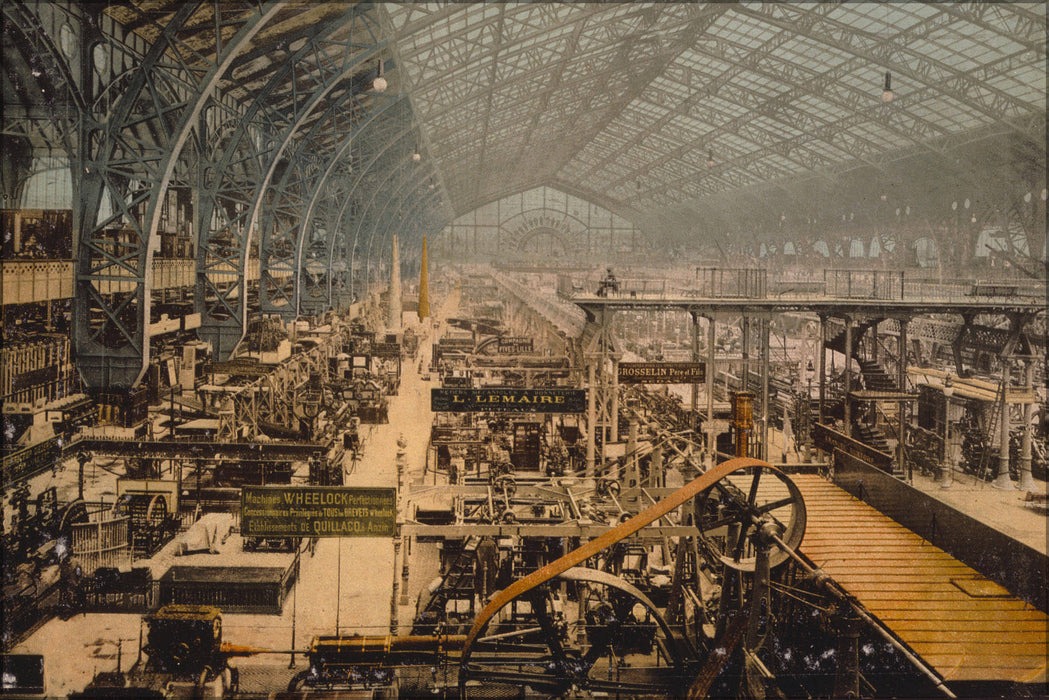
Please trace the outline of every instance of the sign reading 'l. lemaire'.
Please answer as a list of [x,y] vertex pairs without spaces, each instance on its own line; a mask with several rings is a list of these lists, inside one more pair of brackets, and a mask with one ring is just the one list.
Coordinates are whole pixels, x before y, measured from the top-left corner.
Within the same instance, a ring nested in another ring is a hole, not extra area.
[[618,383],[701,383],[705,381],[705,363],[699,362],[649,362],[633,363],[621,362],[618,366]]
[[298,486],[246,486],[242,488],[241,509],[241,534],[246,537],[390,537],[395,534],[396,512],[396,490],[392,488],[373,488]]
[[575,389],[557,389],[484,388],[478,389],[448,387],[431,389],[431,411],[479,411],[569,413],[584,412],[586,408],[586,391]]

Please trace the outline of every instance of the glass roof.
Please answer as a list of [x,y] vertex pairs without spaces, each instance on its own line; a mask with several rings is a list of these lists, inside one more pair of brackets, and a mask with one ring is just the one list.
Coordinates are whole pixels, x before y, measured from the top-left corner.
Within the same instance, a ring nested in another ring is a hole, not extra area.
[[[989,127],[1018,131],[1044,145],[1046,8],[1044,3],[440,3],[381,4],[394,39],[392,47],[417,120],[455,213],[462,214],[506,194],[544,186],[560,186],[631,215],[646,215],[729,189],[822,170],[846,169],[880,154],[931,146],[934,140]],[[882,100],[886,73],[891,74],[892,101]]]

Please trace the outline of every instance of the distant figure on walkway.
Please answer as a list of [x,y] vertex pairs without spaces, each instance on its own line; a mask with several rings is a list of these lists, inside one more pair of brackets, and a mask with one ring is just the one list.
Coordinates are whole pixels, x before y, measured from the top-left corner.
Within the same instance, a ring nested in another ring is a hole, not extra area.
[[618,294],[620,285],[611,268],[606,268],[606,275],[600,282],[596,294],[601,297],[607,297],[610,293],[614,293]]

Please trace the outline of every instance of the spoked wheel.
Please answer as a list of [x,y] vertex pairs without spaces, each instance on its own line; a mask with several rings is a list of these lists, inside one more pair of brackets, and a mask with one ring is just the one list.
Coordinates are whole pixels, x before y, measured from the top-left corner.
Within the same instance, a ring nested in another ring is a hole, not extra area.
[[[521,691],[547,696],[586,696],[625,693],[635,696],[664,696],[683,681],[683,670],[694,653],[690,648],[682,648],[652,602],[636,587],[606,572],[572,567],[551,582],[527,591],[500,608],[476,640],[469,661],[460,669],[459,686],[464,697],[492,697],[498,688],[507,690],[506,696],[520,697]],[[565,601],[556,594],[558,582],[566,579],[578,583],[576,600]],[[673,658],[656,662],[657,645]]]
[[[770,466],[752,465],[736,469],[699,495],[695,503],[696,525],[707,548],[729,567],[741,571],[754,571],[757,557],[755,536],[760,530],[771,531],[793,552],[800,546],[804,533],[806,521],[806,511],[800,490],[785,474]],[[775,567],[788,559],[791,555],[779,547],[773,547],[769,557],[769,567]]]
[[[782,563],[800,543],[804,532],[805,512],[800,491],[770,464],[751,458],[737,458],[715,466],[645,510],[504,588],[479,612],[464,641],[460,660],[459,687],[463,696],[475,695],[487,687],[508,687],[550,695],[623,693],[635,696],[666,696],[690,685],[695,678],[697,654],[695,649],[678,649],[666,624],[640,591],[608,573],[575,567],[688,503],[695,505],[694,522],[703,534],[703,546],[734,568],[754,570],[759,559],[751,535],[760,535],[761,563],[765,563],[764,546],[774,544],[775,563]],[[592,616],[600,627],[579,641],[578,620],[587,620],[586,602],[575,616],[577,635],[572,639],[572,619],[566,616],[564,630],[559,630],[550,584],[557,577],[571,577],[573,572],[586,572],[584,580],[616,589],[608,593],[611,610]],[[630,613],[648,610],[656,622],[660,650],[670,658],[670,662],[654,669],[646,663],[622,663],[616,641],[627,616],[617,605],[618,592],[627,592],[642,604],[628,606]],[[530,606],[515,628],[516,606]],[[594,658],[595,649],[610,660],[604,663]]]

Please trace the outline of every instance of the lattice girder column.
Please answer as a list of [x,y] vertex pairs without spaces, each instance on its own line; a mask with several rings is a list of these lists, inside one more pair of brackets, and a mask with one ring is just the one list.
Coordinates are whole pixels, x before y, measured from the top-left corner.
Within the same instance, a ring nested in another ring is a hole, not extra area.
[[[135,70],[118,77],[102,91],[93,108],[85,114],[82,137],[84,143],[80,195],[74,215],[78,238],[74,314],[74,337],[80,371],[86,383],[96,387],[129,388],[139,382],[148,364],[153,252],[159,245],[158,229],[165,197],[180,163],[188,170],[184,152],[202,111],[237,57],[263,26],[277,15],[281,3],[252,4],[214,1],[180,4]],[[182,32],[193,31],[209,16],[234,30],[231,36],[211,36],[211,49],[183,41]],[[103,196],[116,210],[108,216],[102,216]]]
[[[360,71],[365,61],[374,60],[380,47],[376,27],[366,5],[355,5],[310,27],[303,34],[301,46],[294,50],[285,45],[274,47],[271,52],[287,51],[287,56],[268,75],[268,79],[245,100],[234,129],[225,138],[223,148],[207,149],[196,217],[196,228],[199,233],[198,248],[196,310],[202,315],[201,337],[211,342],[218,358],[227,359],[247,330],[249,261],[254,248],[263,199],[280,161],[303,124],[335,86]],[[348,40],[359,35],[370,36],[366,46]]]
[[[370,128],[408,102],[404,96],[391,94],[373,103],[363,119],[357,122],[332,155],[302,215],[299,234],[297,267],[299,272],[296,282],[295,298],[299,301],[299,313],[320,311],[338,306],[332,296],[333,272],[337,261],[335,257],[336,240],[340,232],[341,210],[347,206],[363,172],[355,175],[352,167],[345,164],[352,162],[351,149],[358,139],[367,138]],[[332,187],[338,187],[338,196],[328,195],[327,217],[316,216],[324,192],[330,192]],[[340,163],[349,168],[349,172],[341,173],[342,177],[336,177],[337,167]],[[326,234],[322,239],[312,236],[322,225]],[[323,245],[305,250],[313,242],[323,241]],[[343,261],[340,272],[349,268]],[[365,170],[372,164],[367,163]]]
[[[582,351],[583,361],[586,368],[588,399],[586,473],[588,478],[594,476],[598,458],[596,438],[598,431],[602,431],[602,446],[600,460],[604,462],[604,446],[607,442],[605,432],[613,427],[613,411],[618,399],[613,395],[617,390],[614,374],[616,364],[622,356],[613,329],[614,310],[602,305],[594,309],[584,309],[587,314],[587,326],[584,330]],[[614,440],[618,437],[611,434],[610,439]]]

